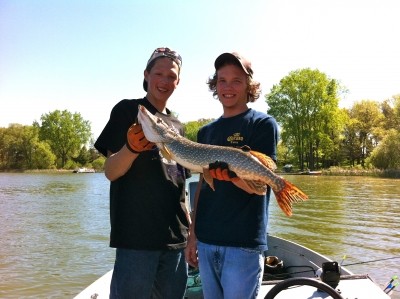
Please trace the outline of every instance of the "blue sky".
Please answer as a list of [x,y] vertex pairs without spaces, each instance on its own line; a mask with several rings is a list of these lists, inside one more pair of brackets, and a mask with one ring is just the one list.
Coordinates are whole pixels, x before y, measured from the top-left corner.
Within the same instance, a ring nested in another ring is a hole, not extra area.
[[221,107],[208,90],[205,82],[214,72],[213,64],[216,57],[223,52],[240,51],[252,61],[255,79],[261,82],[263,96],[249,107],[266,111],[264,95],[288,73],[301,68],[317,69],[345,85],[350,92],[341,100],[341,106],[349,107],[356,101],[367,99],[381,101],[400,93],[400,71],[398,5],[396,0],[219,0],[192,1],[188,0],[139,0],[0,0],[0,127],[7,127],[11,123],[30,125],[42,115],[58,109],[78,113],[91,122],[93,136],[97,138],[108,119],[112,107],[121,99],[144,97],[142,83],[145,64],[153,50],[160,46],[167,46],[179,52],[183,59],[181,81],[168,106],[184,121],[215,117],[221,115]]

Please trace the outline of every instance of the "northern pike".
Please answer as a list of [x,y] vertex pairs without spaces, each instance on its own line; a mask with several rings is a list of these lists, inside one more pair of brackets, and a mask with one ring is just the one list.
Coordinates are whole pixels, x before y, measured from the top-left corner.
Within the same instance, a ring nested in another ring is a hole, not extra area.
[[138,120],[148,141],[155,143],[160,150],[164,158],[169,160],[173,160],[186,168],[196,172],[202,173],[206,182],[214,189],[212,177],[209,175],[208,164],[218,161],[226,162],[231,170],[236,173],[241,183],[249,188],[254,193],[262,195],[266,194],[267,186],[270,186],[274,193],[279,206],[287,216],[292,216],[292,203],[308,200],[308,196],[298,188],[288,181],[274,173],[276,166],[274,161],[269,157],[259,152],[253,151],[248,151],[238,148],[223,146],[201,144],[190,140],[180,135],[178,131],[173,127],[167,124],[163,119],[152,114],[143,106],[139,104]]

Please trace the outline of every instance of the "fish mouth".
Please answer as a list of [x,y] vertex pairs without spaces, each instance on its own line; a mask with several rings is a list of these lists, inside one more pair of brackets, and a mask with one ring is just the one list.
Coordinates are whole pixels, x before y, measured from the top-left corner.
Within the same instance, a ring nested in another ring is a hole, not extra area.
[[145,119],[144,114],[148,113],[147,112],[144,106],[140,105],[138,107],[139,112],[137,117],[138,121],[139,124],[143,124],[145,123]]

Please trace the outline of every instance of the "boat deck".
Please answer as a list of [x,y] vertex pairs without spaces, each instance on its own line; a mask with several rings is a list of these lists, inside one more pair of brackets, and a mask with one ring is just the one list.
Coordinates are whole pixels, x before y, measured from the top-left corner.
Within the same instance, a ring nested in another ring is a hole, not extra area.
[[[384,294],[377,284],[371,284],[371,278],[367,275],[346,275],[341,277],[339,284],[335,289],[343,298],[350,299],[381,299],[390,298],[389,296]],[[293,286],[280,292],[280,293],[275,296],[276,299],[291,299],[295,298],[302,299],[300,298],[315,299],[327,299],[332,297],[312,286]],[[274,287],[277,282],[276,281],[269,284],[263,284],[258,298],[265,298],[266,294]]]
[[[344,298],[349,299],[389,299],[390,297],[382,292],[378,285],[371,283],[371,278],[367,275],[343,275],[336,289],[339,294]],[[275,299],[300,299],[304,298],[311,299],[328,299],[332,297],[312,286],[304,285],[302,286],[294,286],[284,290],[275,296]],[[89,299],[93,298],[100,299],[104,299],[109,297],[109,286],[112,274],[110,270],[108,273],[99,279],[75,297],[75,299]],[[272,281],[268,282],[264,282],[261,288],[258,298],[260,299],[265,298],[266,294],[280,281]],[[203,298],[201,294],[201,288],[199,288],[199,292],[193,291],[186,298],[188,299]]]

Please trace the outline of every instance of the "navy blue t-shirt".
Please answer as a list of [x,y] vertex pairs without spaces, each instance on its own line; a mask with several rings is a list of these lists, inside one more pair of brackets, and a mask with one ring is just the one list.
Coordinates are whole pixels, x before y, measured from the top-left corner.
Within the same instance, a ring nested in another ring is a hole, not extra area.
[[[197,206],[195,227],[197,239],[203,243],[224,246],[252,248],[262,250],[267,250],[267,242],[266,238],[268,218],[268,208],[271,189],[269,188],[266,196],[247,193],[229,182],[214,180],[215,192],[210,188],[206,182],[202,184]],[[225,118],[221,117],[213,122],[201,128],[198,133],[197,139],[199,143],[235,147],[249,146],[252,150],[264,153],[276,162],[276,149],[279,137],[278,126],[275,119],[269,115],[249,108],[246,112],[233,117]]]

